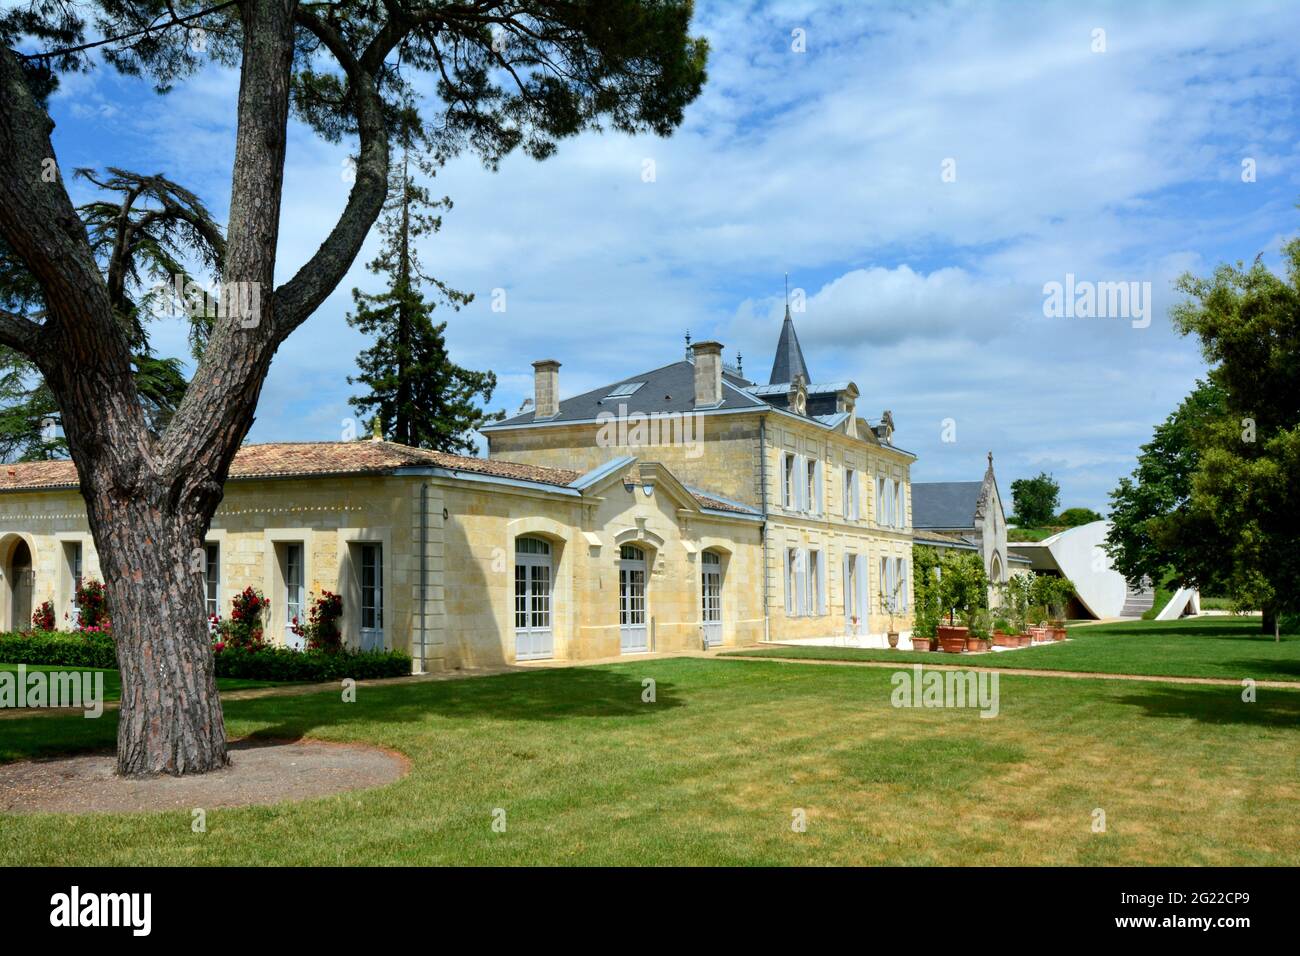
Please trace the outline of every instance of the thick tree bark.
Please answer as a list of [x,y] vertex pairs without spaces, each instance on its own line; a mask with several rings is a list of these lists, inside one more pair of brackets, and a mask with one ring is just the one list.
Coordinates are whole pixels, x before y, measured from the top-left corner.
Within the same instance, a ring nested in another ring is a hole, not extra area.
[[26,88],[15,56],[0,48],[0,231],[40,281],[47,307],[43,323],[0,312],[0,341],[33,357],[59,402],[69,449],[78,469],[91,529],[108,589],[122,683],[118,739],[118,771],[130,775],[199,773],[222,767],[229,762],[201,587],[203,535],[221,498],[228,467],[251,424],[263,380],[277,346],[341,280],[382,207],[387,184],[387,143],[374,82],[349,62],[358,92],[362,152],[358,175],[342,218],[318,252],[283,290],[273,290],[297,0],[248,0],[241,7],[245,38],[230,218],[222,282],[256,283],[261,290],[261,315],[220,319],[184,401],[163,437],[150,435],[135,389],[129,345],[111,309],[111,295],[60,177],[42,177],[55,154],[49,136],[54,125]]
[[179,513],[163,501],[136,495],[122,502],[106,491],[87,489],[88,510],[109,594],[122,687],[117,740],[117,772],[126,775],[185,774],[213,770],[228,764],[226,735],[205,613],[201,580],[203,531],[208,520],[200,514]]
[[[382,208],[387,189],[388,142],[374,76],[402,32],[393,28],[373,39],[362,57],[355,56],[333,26],[299,10],[296,0],[243,0],[244,43],[230,217],[222,283],[255,283],[260,290],[261,315],[220,318],[187,394],[162,437],[151,435],[135,388],[129,344],[112,311],[110,292],[61,179],[43,176],[55,155],[50,139],[53,122],[28,91],[15,55],[0,47],[0,231],[40,284],[47,309],[41,322],[0,311],[0,341],[35,360],[57,400],[108,591],[122,681],[117,770],[128,775],[201,773],[227,765],[226,739],[201,589],[202,543],[234,455],[249,429],[266,372],[278,346],[342,280]],[[354,94],[361,147],[357,176],[342,216],[320,248],[284,286],[273,291],[295,22],[316,34],[340,61]]]

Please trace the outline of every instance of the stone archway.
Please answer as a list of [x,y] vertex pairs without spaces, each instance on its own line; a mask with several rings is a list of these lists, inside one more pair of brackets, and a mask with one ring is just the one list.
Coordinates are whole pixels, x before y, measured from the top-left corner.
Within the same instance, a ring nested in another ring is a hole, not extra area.
[[20,535],[12,535],[0,545],[0,553],[3,553],[4,599],[1,620],[5,630],[16,631],[25,630],[31,627],[35,586],[34,556],[27,540]]

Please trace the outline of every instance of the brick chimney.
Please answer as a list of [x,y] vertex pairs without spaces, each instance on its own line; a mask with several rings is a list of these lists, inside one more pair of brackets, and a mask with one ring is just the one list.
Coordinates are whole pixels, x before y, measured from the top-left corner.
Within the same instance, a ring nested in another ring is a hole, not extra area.
[[534,402],[536,419],[552,418],[559,413],[558,381],[558,373],[561,363],[555,360],[545,359],[532,363],[535,370],[535,393]]
[[692,343],[691,348],[694,358],[694,403],[696,407],[710,407],[718,405],[722,400],[722,360],[721,355],[723,347],[720,342],[710,340]]

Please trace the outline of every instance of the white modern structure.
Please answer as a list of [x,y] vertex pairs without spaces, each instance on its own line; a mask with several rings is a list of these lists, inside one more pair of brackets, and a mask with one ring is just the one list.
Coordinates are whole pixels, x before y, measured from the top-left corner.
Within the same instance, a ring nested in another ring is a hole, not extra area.
[[[1098,619],[1140,617],[1153,606],[1154,589],[1149,585],[1138,591],[1130,590],[1124,578],[1114,567],[1103,546],[1111,523],[1103,520],[1068,529],[1038,542],[1011,542],[1008,546],[1012,553],[1028,560],[1033,570],[1040,573],[1058,574],[1068,578],[1075,584],[1077,599],[1084,612]],[[1182,589],[1160,612],[1158,619],[1164,620],[1197,613],[1199,609],[1199,596],[1193,589]]]

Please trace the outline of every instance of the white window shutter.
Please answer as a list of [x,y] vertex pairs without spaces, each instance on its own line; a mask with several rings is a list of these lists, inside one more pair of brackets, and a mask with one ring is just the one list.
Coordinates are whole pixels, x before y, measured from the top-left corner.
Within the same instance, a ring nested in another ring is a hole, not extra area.
[[907,611],[909,607],[908,592],[908,563],[906,558],[899,558],[900,582],[901,580],[900,595],[901,607],[903,611]]
[[793,614],[793,570],[792,566],[793,562],[791,549],[785,549],[784,563],[785,595],[785,608],[787,615]]
[[819,458],[814,465],[814,478],[816,486],[816,495],[815,506],[817,515],[824,514],[825,509],[824,502],[824,490],[825,484],[823,463]]
[[854,470],[852,485],[852,517],[856,520],[860,518],[861,514],[861,502],[859,473]]
[[859,611],[859,616],[865,624],[869,619],[870,607],[870,586],[869,561],[867,553],[861,553],[858,557],[857,563],[859,570],[859,579],[858,584],[859,590],[857,603]]
[[850,554],[847,549],[843,552],[842,567],[841,589],[843,598],[845,618],[849,617],[853,613],[852,604],[852,600],[849,592],[850,586]]
[[795,466],[794,465],[793,485],[794,509],[802,511],[805,507],[804,500],[806,493],[806,476],[803,456],[796,454],[794,458]]
[[817,578],[818,592],[817,596],[818,604],[818,613],[824,616],[827,612],[827,589],[825,551],[820,549],[817,553],[818,571]]
[[809,569],[808,566],[808,553],[807,549],[803,549],[800,553],[799,572],[800,570],[799,607],[799,614],[809,614],[809,605],[807,600],[808,578]]

